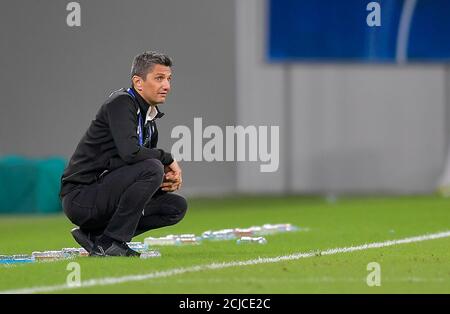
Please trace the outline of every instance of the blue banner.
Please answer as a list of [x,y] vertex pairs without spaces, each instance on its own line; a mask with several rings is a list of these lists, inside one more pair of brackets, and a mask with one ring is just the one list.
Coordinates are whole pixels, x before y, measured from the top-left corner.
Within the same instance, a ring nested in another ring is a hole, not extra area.
[[377,1],[351,0],[269,0],[269,24],[268,57],[270,61],[281,62],[376,62],[384,63],[403,62],[450,62],[450,0],[381,0]]

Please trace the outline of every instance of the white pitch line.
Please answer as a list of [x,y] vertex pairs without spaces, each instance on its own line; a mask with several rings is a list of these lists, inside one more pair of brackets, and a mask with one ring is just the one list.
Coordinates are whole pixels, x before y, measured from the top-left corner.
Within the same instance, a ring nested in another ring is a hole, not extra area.
[[260,258],[243,261],[236,261],[193,266],[182,268],[176,268],[163,271],[159,271],[146,274],[117,277],[109,277],[97,279],[93,279],[82,281],[80,285],[76,286],[70,286],[66,284],[47,286],[41,286],[11,290],[0,291],[0,294],[20,294],[41,293],[80,288],[110,285],[159,278],[169,277],[186,273],[190,273],[209,270],[213,270],[239,266],[245,266],[270,263],[274,263],[312,257],[319,255],[332,255],[340,253],[345,253],[370,249],[387,247],[395,245],[419,242],[441,238],[450,237],[450,231],[443,232],[418,236],[395,240],[390,240],[383,242],[378,242],[348,247],[330,249],[318,252],[298,253],[275,257],[270,257]]

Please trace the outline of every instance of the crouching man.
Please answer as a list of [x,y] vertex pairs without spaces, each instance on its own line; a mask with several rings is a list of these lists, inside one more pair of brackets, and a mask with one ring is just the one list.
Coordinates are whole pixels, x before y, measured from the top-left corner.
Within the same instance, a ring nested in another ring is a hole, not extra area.
[[71,231],[75,240],[93,256],[139,256],[139,253],[129,248],[126,243],[131,241],[133,237],[149,230],[176,224],[185,216],[187,205],[186,199],[174,192],[181,188],[182,179],[180,166],[167,151],[157,148],[158,134],[155,121],[165,115],[158,110],[158,105],[164,103],[171,88],[172,60],[166,55],[155,52],[145,52],[135,57],[132,64],[131,75],[131,88],[115,91],[104,103],[79,143],[62,176],[60,196],[65,214],[78,227]]

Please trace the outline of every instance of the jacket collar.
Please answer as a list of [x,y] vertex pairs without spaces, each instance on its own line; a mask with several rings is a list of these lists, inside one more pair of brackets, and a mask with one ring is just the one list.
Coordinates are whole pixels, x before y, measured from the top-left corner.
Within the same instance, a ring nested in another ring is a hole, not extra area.
[[159,110],[158,106],[151,106],[148,102],[144,100],[140,94],[135,90],[133,86],[130,88],[132,89],[135,96],[141,112],[145,112],[146,116],[145,121],[163,117],[165,114]]

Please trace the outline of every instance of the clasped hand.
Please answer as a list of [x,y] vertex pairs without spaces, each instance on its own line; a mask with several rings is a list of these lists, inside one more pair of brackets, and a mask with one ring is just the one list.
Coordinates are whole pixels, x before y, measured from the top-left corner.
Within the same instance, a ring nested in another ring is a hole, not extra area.
[[162,191],[173,192],[181,188],[182,181],[182,177],[181,175],[182,171],[175,159],[170,165],[164,167],[164,179],[160,189],[164,190]]

